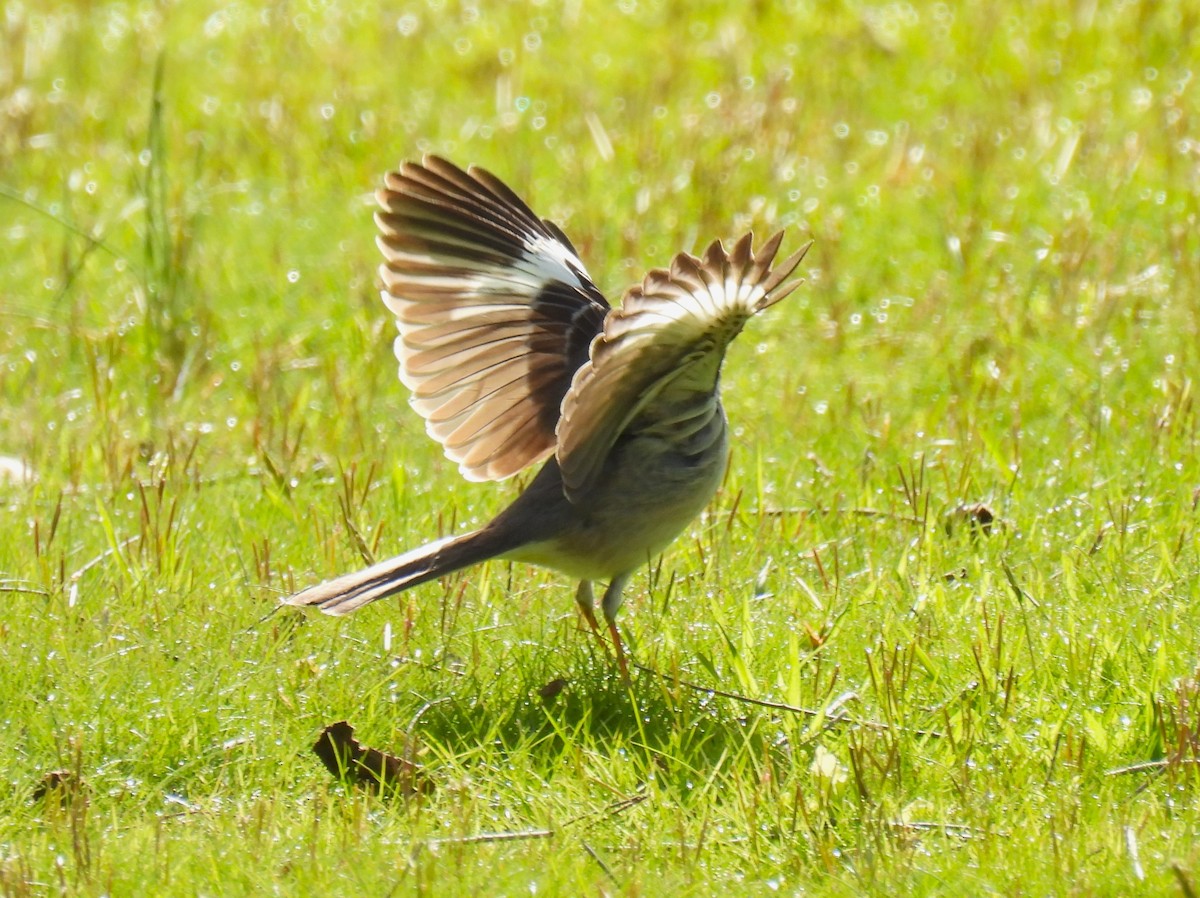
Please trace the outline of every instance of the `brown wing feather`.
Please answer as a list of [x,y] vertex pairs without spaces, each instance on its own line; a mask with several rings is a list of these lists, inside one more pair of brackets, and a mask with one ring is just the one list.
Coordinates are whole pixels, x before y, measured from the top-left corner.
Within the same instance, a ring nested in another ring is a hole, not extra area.
[[402,381],[412,392],[412,406],[425,418],[427,429],[469,480],[492,480],[509,476],[553,453],[561,402],[610,308],[559,228],[537,217],[521,199],[494,176],[476,167],[465,171],[438,157],[428,156],[420,163],[407,163],[388,175],[378,193],[378,242],[385,260],[380,269],[384,300],[396,316],[400,333],[395,346]]
[[576,501],[592,487],[613,445],[647,403],[684,374],[691,376],[687,389],[716,389],[716,379],[725,348],[752,316],[791,292],[800,282],[783,283],[803,258],[807,245],[781,263],[772,273],[771,266],[782,238],[782,232],[769,240],[757,254],[752,253],[750,233],[741,238],[730,252],[715,241],[700,259],[685,253],[676,256],[668,270],[651,270],[640,285],[629,290],[620,308],[607,317],[602,334],[593,342],[589,361],[577,371],[564,403],[558,429],[557,456],[568,498]]

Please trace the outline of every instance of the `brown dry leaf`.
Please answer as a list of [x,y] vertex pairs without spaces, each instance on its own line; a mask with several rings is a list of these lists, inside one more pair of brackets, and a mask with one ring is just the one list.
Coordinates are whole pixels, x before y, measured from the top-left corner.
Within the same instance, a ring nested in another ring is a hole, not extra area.
[[545,701],[549,702],[556,698],[568,684],[568,679],[560,677],[552,680],[537,689],[539,697]]
[[86,783],[71,770],[60,769],[47,772],[40,779],[31,796],[33,802],[56,802],[61,805],[65,806],[80,798],[86,799]]
[[314,752],[334,777],[374,791],[398,793],[406,797],[421,793],[430,793],[433,789],[433,783],[424,774],[423,768],[406,759],[361,745],[353,736],[354,728],[345,720],[325,726],[313,747]]
[[943,519],[944,529],[947,535],[951,535],[964,525],[972,537],[979,535],[990,535],[994,526],[999,530],[1005,529],[1005,524],[988,505],[981,503],[959,505],[945,514]]

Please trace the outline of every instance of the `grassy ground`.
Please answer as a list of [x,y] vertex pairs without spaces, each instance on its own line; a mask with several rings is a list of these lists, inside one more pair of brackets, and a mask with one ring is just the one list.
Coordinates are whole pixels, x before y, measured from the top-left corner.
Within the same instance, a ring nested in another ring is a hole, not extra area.
[[[435,0],[364,11],[352,3],[17,3],[0,23],[0,453],[31,468],[0,480],[0,753],[0,894],[629,894],[1195,895],[1200,886],[1199,492],[1196,386],[1200,340],[1200,124],[1195,47],[1200,13],[1193,3],[764,4],[480,4]],[[567,230],[610,297],[678,250],[754,228],[789,227],[788,248],[814,237],[806,287],[751,326],[727,361],[726,403],[738,437],[725,487],[705,517],[632,585],[621,623],[643,671],[627,692],[578,621],[564,577],[496,563],[340,620],[271,611],[278,596],[387,552],[487,519],[514,489],[463,484],[410,412],[389,351],[393,326],[377,299],[368,195],[386,168],[426,150],[489,166]],[[405,802],[336,784],[309,751],[320,728],[345,717],[364,743],[419,760],[428,792]],[[70,772],[64,787],[40,795],[54,770]],[[987,533],[975,525],[982,502],[996,518]]]

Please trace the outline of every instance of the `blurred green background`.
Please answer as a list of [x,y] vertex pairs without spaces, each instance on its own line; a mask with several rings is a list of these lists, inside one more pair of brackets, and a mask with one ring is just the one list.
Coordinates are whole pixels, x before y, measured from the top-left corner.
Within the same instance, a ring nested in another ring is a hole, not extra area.
[[[458,3],[432,0],[384,7],[343,3],[6,3],[0,23],[0,584],[0,715],[9,789],[0,793],[0,894],[713,894],[1194,894],[1197,884],[1198,444],[1194,393],[1200,316],[1200,116],[1196,3]],[[407,594],[344,621],[272,611],[279,596],[363,562],[488,519],[515,489],[464,484],[408,408],[390,350],[394,328],[377,297],[370,195],[385,170],[427,151],[489,168],[568,234],[613,302],[649,268],[716,238],[787,227],[785,250],[812,238],[804,288],[750,326],[726,362],[726,403],[737,438],[726,485],[706,516],[630,587],[621,625],[644,672],[627,693],[578,621],[565,577],[498,563]],[[346,717],[365,742],[418,759],[433,791],[390,801],[333,782],[307,751],[320,727]],[[74,784],[43,796],[46,774],[58,769]],[[706,689],[789,706],[756,706]]]

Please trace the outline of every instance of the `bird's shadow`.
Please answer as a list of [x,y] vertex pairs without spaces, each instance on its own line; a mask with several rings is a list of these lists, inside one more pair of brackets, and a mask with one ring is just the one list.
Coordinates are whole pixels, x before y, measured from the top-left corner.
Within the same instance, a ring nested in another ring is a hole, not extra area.
[[678,777],[681,788],[688,787],[698,771],[709,771],[737,756],[759,757],[778,749],[780,730],[768,714],[683,683],[647,667],[638,667],[627,684],[607,659],[575,657],[568,674],[555,676],[551,665],[525,667],[516,686],[476,682],[465,676],[449,696],[425,707],[414,733],[419,740],[439,745],[441,752],[469,764],[472,755],[517,757],[549,779],[561,768],[563,756],[578,751],[631,764],[638,777],[653,776],[660,782]]

